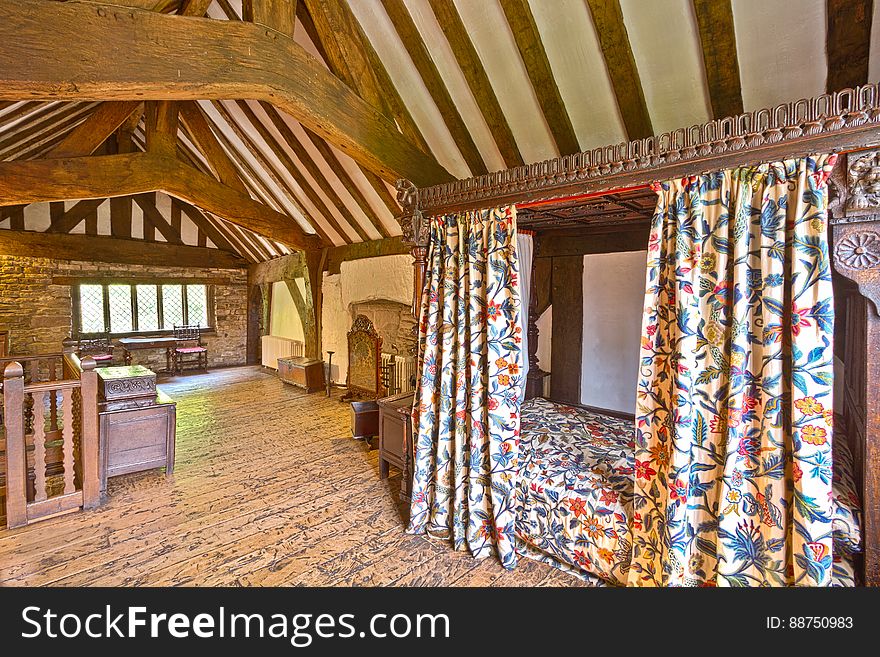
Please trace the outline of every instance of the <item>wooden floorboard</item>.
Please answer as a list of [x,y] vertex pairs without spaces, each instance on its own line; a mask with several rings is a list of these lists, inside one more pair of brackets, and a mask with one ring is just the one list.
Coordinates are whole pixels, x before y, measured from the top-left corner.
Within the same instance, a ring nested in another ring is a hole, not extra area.
[[258,368],[235,368],[171,378],[159,384],[178,404],[177,462],[173,476],[155,471],[110,479],[108,503],[95,511],[66,515],[17,530],[0,530],[0,586],[37,585],[73,586],[77,585],[360,586],[579,586],[581,581],[545,565],[523,558],[515,571],[506,571],[493,559],[477,561],[447,545],[405,534],[407,506],[398,503],[399,476],[382,482],[378,477],[377,453],[349,437],[349,406],[319,394],[308,395]]

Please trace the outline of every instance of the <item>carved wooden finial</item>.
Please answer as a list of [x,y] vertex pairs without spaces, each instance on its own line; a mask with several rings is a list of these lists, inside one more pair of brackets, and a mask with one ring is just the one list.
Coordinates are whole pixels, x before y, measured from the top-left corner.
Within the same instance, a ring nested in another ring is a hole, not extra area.
[[4,379],[18,378],[22,377],[24,372],[23,367],[18,361],[14,361],[7,364],[4,370]]
[[93,357],[87,356],[81,360],[81,366],[84,371],[90,371],[96,368],[97,364]]
[[418,189],[411,181],[404,179],[399,179],[395,184],[398,200],[402,208],[402,214],[397,219],[403,231],[403,243],[415,246],[427,246],[429,237],[428,232],[428,223],[419,208],[419,198]]

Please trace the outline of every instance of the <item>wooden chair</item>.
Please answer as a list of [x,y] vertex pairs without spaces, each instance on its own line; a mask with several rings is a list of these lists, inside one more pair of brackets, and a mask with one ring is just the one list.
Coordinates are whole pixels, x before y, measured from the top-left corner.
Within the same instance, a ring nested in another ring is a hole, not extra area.
[[208,350],[202,343],[201,338],[200,325],[174,325],[173,331],[176,342],[172,355],[172,369],[174,373],[182,372],[186,365],[195,365],[194,369],[201,369],[207,371],[207,360]]
[[108,333],[101,336],[88,338],[79,337],[77,341],[76,354],[81,359],[89,356],[96,361],[98,367],[106,367],[114,365],[114,345]]

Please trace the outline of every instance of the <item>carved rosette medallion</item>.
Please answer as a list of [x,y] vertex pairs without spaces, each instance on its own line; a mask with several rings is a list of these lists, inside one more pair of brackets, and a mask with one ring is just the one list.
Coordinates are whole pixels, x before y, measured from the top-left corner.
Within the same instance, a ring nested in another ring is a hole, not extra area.
[[873,231],[858,231],[849,233],[839,241],[835,248],[836,260],[838,264],[853,270],[864,270],[873,268],[880,264],[880,233]]

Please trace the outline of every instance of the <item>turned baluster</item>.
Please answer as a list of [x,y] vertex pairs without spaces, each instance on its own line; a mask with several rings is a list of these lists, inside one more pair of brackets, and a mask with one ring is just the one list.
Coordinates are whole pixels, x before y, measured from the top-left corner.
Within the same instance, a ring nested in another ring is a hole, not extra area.
[[73,429],[73,389],[68,387],[63,390],[62,395],[62,420],[63,424],[62,437],[64,492],[65,495],[75,492],[74,452]]
[[[45,406],[45,393],[41,391],[32,393],[34,405],[33,435],[34,445],[34,471],[35,501],[39,502],[47,499],[46,486],[46,473],[47,465],[45,444],[46,440],[44,410]],[[54,391],[49,391],[50,396],[54,398]]]

